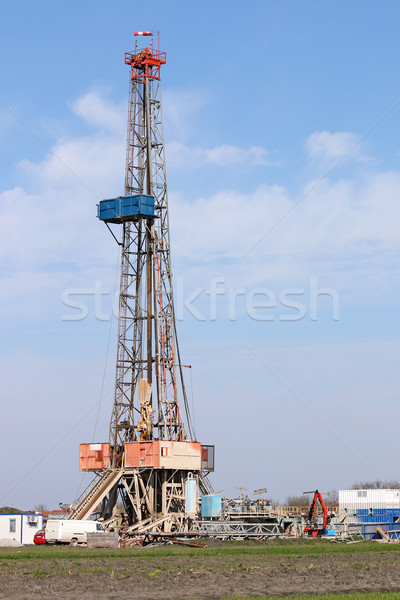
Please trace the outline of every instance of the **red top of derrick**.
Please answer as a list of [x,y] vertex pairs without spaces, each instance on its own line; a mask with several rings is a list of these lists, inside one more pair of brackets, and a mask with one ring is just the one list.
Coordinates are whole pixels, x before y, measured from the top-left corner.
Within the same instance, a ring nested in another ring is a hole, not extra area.
[[[135,51],[125,53],[125,64],[131,65],[131,71],[132,79],[150,78],[155,79],[160,79],[160,69],[161,65],[166,63],[166,53],[154,48],[152,39],[148,47],[142,48],[138,48],[138,43],[136,39],[135,44]],[[135,36],[138,35],[152,36],[153,32],[135,32]]]

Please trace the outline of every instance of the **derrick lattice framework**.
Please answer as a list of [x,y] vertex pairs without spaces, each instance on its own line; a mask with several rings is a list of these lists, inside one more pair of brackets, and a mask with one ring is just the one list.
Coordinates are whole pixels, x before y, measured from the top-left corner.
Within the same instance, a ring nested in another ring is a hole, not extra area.
[[115,394],[108,443],[80,444],[80,470],[94,472],[96,477],[73,506],[70,518],[86,519],[100,502],[103,519],[115,524],[118,496],[122,499],[125,512],[122,519],[137,531],[156,527],[162,530],[183,526],[198,513],[198,494],[212,491],[205,474],[214,469],[214,447],[201,445],[195,438],[185,388],[176,330],[172,284],[168,208],[161,101],[160,68],[166,61],[166,54],[150,45],[140,49],[136,43],[134,52],[125,54],[125,63],[130,66],[130,80],[125,185],[124,196],[99,202],[98,217],[109,226],[115,224],[121,226],[121,268]]
[[[138,384],[145,377],[151,387],[151,404],[156,413],[155,426],[158,430],[158,439],[192,440],[193,436],[176,336],[171,271],[168,207],[161,101],[160,68],[165,61],[165,53],[148,48],[125,55],[125,62],[131,66],[125,185],[125,196],[144,194],[154,197],[154,217],[143,217],[123,223],[118,345],[114,409],[110,429],[110,443],[115,448],[136,439],[135,422],[140,421],[140,408],[135,407]],[[142,439],[151,439],[151,415],[142,410]],[[178,400],[179,390],[182,395],[187,428],[186,432]]]

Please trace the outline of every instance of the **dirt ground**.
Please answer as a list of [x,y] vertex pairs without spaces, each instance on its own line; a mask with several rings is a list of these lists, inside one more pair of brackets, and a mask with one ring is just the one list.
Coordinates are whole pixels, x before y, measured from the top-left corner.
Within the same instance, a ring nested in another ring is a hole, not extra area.
[[167,556],[144,558],[135,556],[88,558],[82,552],[82,558],[62,558],[51,560],[33,557],[25,560],[0,559],[0,598],[21,600],[50,599],[118,600],[185,599],[214,599],[234,595],[279,595],[299,593],[390,591],[400,591],[400,552],[360,552],[353,554],[338,554],[307,556],[265,555]]

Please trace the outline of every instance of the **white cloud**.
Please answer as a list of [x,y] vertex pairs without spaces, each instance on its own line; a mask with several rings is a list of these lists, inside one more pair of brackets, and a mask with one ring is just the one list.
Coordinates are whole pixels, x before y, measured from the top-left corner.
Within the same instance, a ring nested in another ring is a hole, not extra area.
[[[54,146],[54,152],[49,152],[41,162],[34,163],[25,159],[19,165],[21,175],[26,182],[25,188],[20,186],[0,192],[0,225],[2,232],[0,239],[0,253],[2,285],[0,297],[0,313],[10,318],[18,315],[42,317],[49,313],[61,315],[64,309],[61,302],[62,293],[67,287],[81,286],[93,287],[94,277],[105,280],[110,279],[115,268],[115,243],[96,217],[96,205],[100,199],[120,194],[123,189],[125,153],[125,145],[121,135],[110,128],[105,133],[96,131],[85,137],[62,139]],[[112,123],[116,109],[110,104],[110,119],[104,114],[104,122]]]
[[[262,185],[245,193],[219,189],[211,196],[190,201],[176,193],[170,194],[173,257],[179,260],[181,276],[196,287],[196,280],[203,285],[217,274],[226,275],[238,285],[259,285],[268,281],[270,286],[302,284],[309,276],[323,274],[330,284],[346,290],[362,289],[386,291],[396,285],[393,275],[399,250],[400,194],[400,172],[377,173],[355,180],[323,181],[291,211],[302,191],[295,198],[284,186]],[[101,279],[107,287],[112,285],[116,255],[115,242],[95,217],[98,198],[111,197],[122,192],[124,161],[124,141],[112,126],[105,130],[101,124],[114,122],[119,109],[91,92],[75,103],[82,118],[88,118],[91,103],[100,128],[85,136],[59,140],[51,153],[38,163],[25,160],[20,163],[21,171],[29,177],[26,189],[19,187],[0,193],[0,224],[3,234],[0,240],[0,260],[7,268],[0,303],[4,315],[43,314],[57,303],[57,309],[61,315],[63,308],[57,299],[67,287],[93,286],[94,279]],[[192,148],[174,140],[168,146],[167,167],[236,167],[240,165],[269,164],[266,149],[258,147],[243,149],[229,144],[207,149]],[[330,147],[331,156],[346,149],[352,137],[319,136],[319,148],[323,148],[322,139],[334,141]],[[244,260],[246,254],[260,239],[259,243]]]
[[255,166],[274,166],[278,163],[272,161],[269,157],[266,149],[259,146],[253,146],[248,149],[244,149],[236,146],[226,144],[208,149],[194,148],[175,141],[167,144],[166,149],[167,162],[168,167],[188,170],[203,167],[209,165],[224,167],[240,165],[248,167]]
[[[240,194],[234,191],[221,191],[208,198],[198,198],[193,204],[178,196],[171,199],[171,213],[173,252],[186,265],[194,281],[198,277],[210,279],[218,273],[227,275],[239,285],[257,285],[268,280],[269,285],[298,284],[310,276],[322,276],[344,292],[358,296],[363,289],[373,296],[397,288],[397,267],[400,251],[400,202],[400,172],[372,174],[359,181],[323,182],[290,212],[296,201],[283,187],[263,185],[249,194]],[[255,249],[245,256],[256,243]]]
[[108,189],[112,187],[119,192],[123,189],[124,163],[125,159],[124,142],[110,135],[96,134],[92,136],[62,140],[53,147],[54,152],[48,154],[44,160],[38,163],[33,163],[28,160],[21,161],[19,166],[27,174],[31,175],[33,185],[48,189],[54,187],[65,193],[71,193],[73,188],[81,194],[85,190],[90,193],[94,198],[101,199],[105,193],[109,193]]
[[313,158],[320,158],[324,160],[337,160],[350,154],[354,157],[359,155],[360,150],[360,146],[358,143],[359,137],[355,134],[351,132],[338,132],[322,131],[320,132],[316,131],[307,138],[306,142],[306,146],[309,156]]
[[[372,174],[361,181],[323,182],[274,228],[279,219],[292,208],[296,201],[283,187],[263,185],[250,194],[241,194],[234,191],[221,191],[209,198],[199,198],[193,203],[186,202],[179,197],[174,197],[171,209],[174,215],[172,222],[177,231],[178,244],[184,254],[184,249],[190,248],[192,254],[198,259],[205,258],[212,260],[212,256],[239,257],[260,239],[264,237],[256,252],[294,252],[347,253],[352,252],[363,253],[368,246],[372,250],[389,248],[400,249],[399,227],[400,215],[400,173],[389,173]],[[196,227],[194,232],[192,226],[195,222]],[[271,232],[263,237],[272,228]]]
[[[210,278],[217,272],[226,274],[245,285],[256,285],[267,277],[271,284],[290,280],[294,285],[307,275],[322,273],[334,283],[350,288],[356,275],[359,287],[388,286],[395,264],[387,255],[399,252],[400,192],[400,172],[370,174],[359,180],[323,181],[291,212],[297,199],[282,186],[262,185],[246,193],[219,189],[213,195],[189,201],[175,192],[170,195],[173,255],[181,261],[183,276]],[[95,277],[110,279],[115,266],[114,242],[96,218],[96,204],[100,198],[111,197],[122,192],[124,157],[124,142],[111,128],[106,132],[95,131],[87,136],[60,140],[55,146],[55,154],[49,153],[41,162],[21,161],[20,167],[29,177],[27,189],[19,187],[0,193],[0,224],[3,234],[0,240],[0,259],[7,268],[7,282],[1,298],[2,307],[16,315],[25,299],[24,286],[36,295],[34,306],[47,306],[57,292],[85,281],[91,287]],[[266,150],[257,146],[247,149],[226,145],[208,149],[191,148],[179,142],[168,144],[168,166],[197,167],[269,164]],[[117,109],[98,99],[91,92],[80,104],[80,114],[84,115],[90,99],[104,112],[101,122],[113,122]],[[246,259],[241,259],[260,239],[261,241]],[[50,265],[60,265],[55,273],[49,273]],[[337,152],[346,147],[343,141],[335,146]]]
[[75,101],[72,105],[72,109],[75,114],[80,117],[88,124],[100,130],[105,130],[121,134],[126,130],[126,106],[117,106],[104,98],[97,91],[90,91]]

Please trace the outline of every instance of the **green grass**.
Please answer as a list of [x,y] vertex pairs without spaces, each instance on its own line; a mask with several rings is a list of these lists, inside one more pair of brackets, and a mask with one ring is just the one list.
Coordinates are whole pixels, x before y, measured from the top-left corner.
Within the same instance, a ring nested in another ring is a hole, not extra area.
[[148,548],[118,549],[99,549],[77,548],[58,546],[44,546],[13,548],[0,548],[0,565],[2,560],[24,560],[33,558],[50,560],[55,561],[59,559],[76,560],[91,558],[96,559],[138,557],[145,559],[150,559],[164,557],[194,557],[219,556],[223,557],[242,556],[302,556],[317,557],[321,555],[342,554],[356,555],[364,552],[393,553],[400,552],[400,544],[381,544],[365,541],[355,544],[337,544],[322,540],[300,540],[275,540],[267,542],[228,542],[207,548],[195,548],[176,546],[164,546]]

